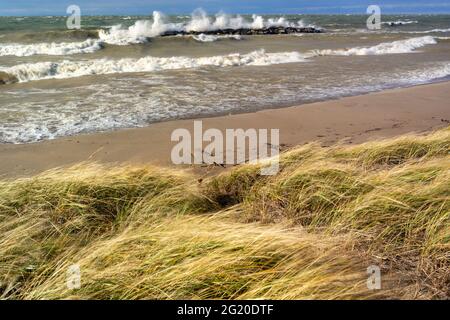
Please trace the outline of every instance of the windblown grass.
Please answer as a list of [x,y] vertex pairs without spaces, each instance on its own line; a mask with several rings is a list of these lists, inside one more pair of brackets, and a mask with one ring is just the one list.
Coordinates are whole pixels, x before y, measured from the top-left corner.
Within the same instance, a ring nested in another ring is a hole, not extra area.
[[[448,298],[450,294],[450,130],[446,129],[424,136],[409,136],[355,146],[337,146],[324,149],[313,143],[282,154],[279,174],[272,177],[260,176],[259,166],[245,165],[198,183],[196,177],[188,173],[145,166],[109,168],[94,164],[83,164],[67,169],[56,169],[32,178],[0,182],[0,296],[5,299],[256,299]],[[366,287],[366,268],[378,264],[382,270],[382,290],[372,291]],[[74,263],[80,266],[82,287],[71,291],[66,284],[68,267]]]

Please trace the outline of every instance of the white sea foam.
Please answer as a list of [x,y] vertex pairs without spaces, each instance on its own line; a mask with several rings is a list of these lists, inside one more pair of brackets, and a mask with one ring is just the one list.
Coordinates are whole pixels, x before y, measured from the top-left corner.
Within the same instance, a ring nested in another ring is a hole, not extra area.
[[398,26],[412,24],[416,24],[419,22],[414,20],[415,21],[410,20],[406,21],[399,20],[397,21],[389,21],[383,22],[381,23],[385,25]]
[[445,33],[450,32],[450,28],[442,29],[444,28],[438,28],[436,29],[427,30],[417,31],[404,31],[400,33],[420,34],[439,33]]
[[240,35],[211,35],[201,34],[199,35],[194,35],[192,38],[197,41],[202,42],[214,42],[220,40],[227,39],[238,40],[242,40],[242,36]]
[[410,84],[417,84],[426,83],[430,81],[447,77],[450,75],[450,63],[442,64],[439,67],[425,68],[419,71],[412,71],[407,74],[403,77],[403,82]]
[[68,55],[86,53],[91,53],[100,50],[102,47],[102,41],[92,39],[88,39],[88,40],[81,42],[48,43],[26,44],[0,44],[0,56],[21,56],[44,55]]
[[168,23],[165,15],[160,12],[156,11],[153,14],[153,21],[147,20],[140,20],[135,22],[132,26],[125,28],[121,25],[117,25],[106,31],[101,29],[99,32],[99,38],[109,44],[122,45],[141,43],[145,43],[147,39],[158,36],[166,32],[173,31],[178,31],[183,29],[183,23]]
[[382,43],[378,45],[370,47],[358,47],[346,49],[332,50],[329,49],[325,50],[313,50],[310,54],[310,56],[350,56],[373,55],[399,54],[404,53],[409,53],[419,48],[429,45],[438,44],[435,38],[431,36],[425,36],[423,37],[419,37],[402,40],[395,41]]
[[108,43],[118,45],[123,45],[146,42],[148,38],[156,37],[168,32],[203,32],[227,29],[239,29],[243,28],[254,29],[260,29],[272,27],[304,27],[305,25],[301,20],[296,23],[290,22],[285,17],[264,19],[262,16],[252,15],[252,21],[248,21],[243,17],[239,15],[234,16],[225,14],[218,14],[213,17],[207,15],[205,11],[198,9],[192,13],[190,21],[186,23],[170,23],[164,14],[157,11],[153,12],[153,20],[141,20],[137,21],[131,27],[125,28],[121,25],[117,25],[108,30],[101,30],[99,34],[100,39]]
[[383,43],[370,47],[358,47],[347,49],[329,50],[314,50],[304,54],[297,52],[266,53],[263,49],[246,54],[233,54],[218,56],[194,58],[182,56],[163,58],[165,57],[145,57],[138,59],[125,58],[117,60],[103,59],[80,61],[45,62],[22,64],[7,68],[0,68],[0,71],[13,75],[21,82],[25,82],[44,79],[60,79],[77,77],[89,75],[97,75],[119,73],[130,73],[180,69],[189,69],[207,66],[223,67],[248,65],[253,66],[261,66],[275,64],[302,62],[309,58],[320,56],[346,56],[369,55],[379,55],[408,53],[425,46],[437,43],[436,38],[428,36],[414,38]]
[[[41,90],[35,89],[3,91],[4,94],[13,94],[18,96],[0,105],[0,141],[10,143],[24,143],[83,133],[145,126],[151,122],[200,116],[215,113],[224,113],[246,111],[250,108],[261,108],[281,102],[293,105],[302,101],[315,101],[365,93],[395,87],[401,87],[424,83],[450,75],[450,63],[427,63],[411,70],[402,68],[386,70],[382,72],[362,72],[359,77],[350,79],[344,74],[328,74],[331,78],[323,78],[318,82],[307,83],[308,75],[298,77],[291,74],[276,76],[276,81],[249,76],[238,85],[233,77],[216,82],[207,77],[188,76],[187,82],[176,83],[177,76],[168,74],[123,77],[120,82],[112,79],[96,83],[88,82],[84,85]],[[220,90],[217,89],[220,82]]]
[[153,71],[183,69],[188,69],[209,66],[219,67],[242,66],[263,66],[267,65],[300,62],[306,61],[300,53],[294,52],[266,53],[263,49],[246,54],[232,54],[228,55],[196,58],[184,57],[183,56],[166,58],[158,57],[146,57],[138,59],[133,59],[129,58],[116,60],[101,59],[82,61],[45,62],[22,64],[7,68],[0,68],[0,70],[15,76],[21,82],[25,82],[44,79],[61,79],[77,77],[89,75],[97,75],[119,73],[152,72]]
[[260,29],[272,27],[301,27],[305,25],[300,21],[296,24],[288,21],[285,17],[275,18],[270,18],[266,20],[261,16],[255,15],[252,16],[253,21],[248,21],[243,17],[239,15],[235,16],[224,14],[217,14],[214,18],[207,15],[207,13],[201,9],[197,9],[192,14],[190,22],[184,27],[184,31],[193,31],[200,32],[227,29],[240,29],[244,28],[253,29]]

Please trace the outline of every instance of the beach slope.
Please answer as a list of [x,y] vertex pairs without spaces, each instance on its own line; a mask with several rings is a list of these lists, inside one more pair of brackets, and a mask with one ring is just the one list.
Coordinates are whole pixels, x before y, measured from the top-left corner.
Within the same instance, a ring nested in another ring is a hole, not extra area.
[[[355,144],[374,139],[390,137],[412,132],[425,132],[447,126],[450,122],[450,82],[441,83],[391,90],[359,96],[309,104],[287,108],[267,110],[252,113],[197,119],[202,120],[204,130],[211,128],[224,129],[255,128],[280,129],[280,144],[285,148],[292,147],[313,141],[319,141],[326,146],[339,142]],[[193,130],[193,120],[179,120],[152,124],[145,128],[121,130],[113,132],[89,134],[24,145],[0,144],[0,176],[5,177],[25,176],[56,167],[65,166],[85,161],[94,161],[102,163],[138,164],[149,163],[166,166],[171,164],[171,150],[175,144],[171,140],[171,134],[175,129],[182,128]]]

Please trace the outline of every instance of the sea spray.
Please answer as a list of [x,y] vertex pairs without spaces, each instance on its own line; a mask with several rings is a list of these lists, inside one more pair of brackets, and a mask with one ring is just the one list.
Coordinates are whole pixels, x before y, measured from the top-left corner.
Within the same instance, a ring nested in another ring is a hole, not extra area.
[[193,12],[190,20],[186,23],[170,23],[165,15],[158,11],[153,11],[153,20],[140,20],[135,22],[132,26],[125,28],[121,25],[112,26],[109,30],[100,30],[99,35],[100,39],[110,44],[121,45],[140,43],[144,43],[150,38],[160,36],[169,33],[190,33],[194,32],[201,33],[222,30],[237,30],[241,29],[258,30],[277,27],[284,28],[313,28],[313,26],[306,26],[301,20],[296,23],[290,22],[285,17],[264,19],[262,16],[252,15],[252,21],[248,21],[243,17],[239,15],[233,16],[221,13],[212,17],[207,15],[205,11],[198,9]]

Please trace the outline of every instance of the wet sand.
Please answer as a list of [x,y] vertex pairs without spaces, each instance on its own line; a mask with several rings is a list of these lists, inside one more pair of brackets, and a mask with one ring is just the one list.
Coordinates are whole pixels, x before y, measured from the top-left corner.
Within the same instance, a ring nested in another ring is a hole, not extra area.
[[[253,113],[196,119],[203,121],[203,129],[216,128],[223,132],[227,129],[250,128],[263,129],[280,129],[280,144],[284,149],[313,141],[320,141],[325,147],[338,142],[354,144],[413,132],[417,133],[426,132],[450,125],[450,82],[440,83],[386,91],[365,95],[280,109],[266,110]],[[170,153],[176,142],[171,142],[171,131],[180,128],[185,128],[193,132],[193,119],[173,121],[153,124],[145,128],[123,130],[112,132],[82,135],[23,145],[0,144],[0,177],[5,178],[28,176],[56,167],[66,166],[84,161],[92,161],[111,164],[137,164],[148,163],[165,166],[171,166]]]

